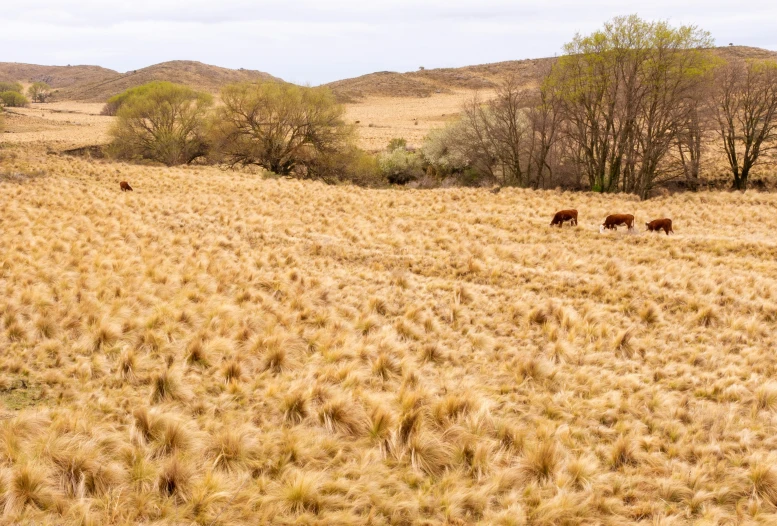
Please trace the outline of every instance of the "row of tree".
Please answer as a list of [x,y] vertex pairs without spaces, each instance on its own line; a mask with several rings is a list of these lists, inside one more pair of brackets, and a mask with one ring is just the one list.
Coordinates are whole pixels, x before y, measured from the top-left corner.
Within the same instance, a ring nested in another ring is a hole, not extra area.
[[119,158],[148,159],[170,165],[205,159],[231,167],[256,165],[280,175],[371,182],[381,180],[400,185],[424,176],[438,179],[451,175],[467,185],[488,182],[535,188],[565,187],[605,192],[630,192],[646,198],[655,187],[680,179],[693,190],[699,186],[704,157],[727,159],[735,189],[746,189],[751,171],[777,143],[777,62],[719,59],[709,34],[693,26],[672,27],[665,22],[650,22],[631,16],[615,18],[589,36],[578,35],[565,46],[565,54],[547,69],[538,87],[527,89],[516,79],[507,80],[486,103],[476,97],[465,105],[458,121],[429,135],[420,151],[410,151],[400,139],[375,158],[355,148],[354,129],[344,121],[344,109],[326,88],[306,88],[282,83],[238,84],[224,88],[217,107],[210,95],[167,82],[154,82],[127,91],[109,100],[104,111],[117,116],[111,149]]
[[51,88],[45,82],[36,82],[30,85],[27,90],[27,94],[30,98],[25,97],[23,86],[17,82],[0,82],[0,106],[9,107],[23,107],[28,105],[31,99],[35,102],[45,102],[51,94]]
[[345,173],[351,181],[364,182],[375,174],[374,163],[355,147],[353,127],[344,121],[344,106],[337,104],[329,89],[309,88],[275,82],[234,84],[226,87],[221,92],[221,104],[214,108],[212,96],[187,87],[167,82],[153,82],[129,90],[109,100],[104,113],[115,113],[117,120],[111,131],[113,140],[110,149],[115,156],[128,159],[146,159],[170,165],[189,163],[202,158],[230,167],[256,165],[279,175],[293,175],[304,178],[336,179]]
[[605,192],[630,192],[646,198],[654,187],[681,179],[689,188],[698,188],[703,157],[725,154],[736,189],[746,189],[751,169],[766,158],[764,154],[777,146],[777,63],[772,61],[720,60],[711,49],[713,42],[709,34],[692,26],[674,28],[663,22],[648,22],[632,16],[615,18],[601,30],[587,36],[577,36],[565,48],[566,53],[546,73],[538,89],[523,89],[514,78],[503,84],[493,99],[484,104],[476,98],[465,106],[460,121],[428,139],[444,160],[433,167],[508,184],[534,188],[566,186]]

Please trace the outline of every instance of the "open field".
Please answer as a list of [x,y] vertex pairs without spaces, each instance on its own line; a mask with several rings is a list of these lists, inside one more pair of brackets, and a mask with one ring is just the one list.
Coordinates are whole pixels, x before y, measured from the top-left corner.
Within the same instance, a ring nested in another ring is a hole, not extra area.
[[[383,150],[392,138],[405,137],[410,145],[419,146],[432,128],[443,126],[460,112],[462,105],[474,95],[474,90],[460,90],[450,93],[433,95],[426,98],[368,97],[357,102],[345,104],[347,122],[357,124],[359,146],[369,151]],[[56,151],[86,146],[105,144],[109,141],[108,131],[114,118],[100,115],[103,103],[56,102],[43,104],[32,104],[27,108],[7,109],[5,133],[0,133],[0,143],[40,143]],[[485,101],[494,94],[492,90],[482,90],[477,93]]]
[[[777,341],[777,194],[689,193],[640,202],[626,196],[504,190],[373,190],[278,179],[201,167],[166,169],[52,156],[37,147],[7,145],[0,150],[0,496],[0,524],[533,524],[777,524],[777,360],[773,352]],[[611,212],[635,213],[638,225],[657,217],[673,217],[676,235],[599,233],[596,226]],[[580,210],[580,227],[548,228],[552,213],[568,206]],[[128,180],[136,191],[120,193],[119,180]]]

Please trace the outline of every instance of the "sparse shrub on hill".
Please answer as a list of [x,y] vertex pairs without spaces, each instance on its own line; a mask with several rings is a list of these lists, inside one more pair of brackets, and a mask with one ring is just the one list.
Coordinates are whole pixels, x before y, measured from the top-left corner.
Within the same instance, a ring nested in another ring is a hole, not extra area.
[[112,139],[108,152],[118,158],[134,160],[150,160],[168,165],[187,164],[208,154],[204,131],[204,121],[212,101],[212,96],[184,86],[166,82],[154,82],[145,86],[140,90],[134,90],[124,99],[117,113],[118,120],[110,131]]
[[28,89],[28,95],[33,102],[37,102],[41,103],[45,102],[50,96],[52,92],[51,87],[47,83],[43,82],[34,82]]
[[0,104],[6,107],[23,107],[28,105],[29,101],[24,95],[19,92],[15,91],[2,91],[0,94]]
[[293,175],[304,178],[317,178],[330,175],[332,164],[338,164],[329,157],[338,156],[350,150],[353,140],[353,128],[344,122],[344,107],[336,102],[331,92],[325,88],[309,88],[271,82],[257,84],[245,83],[228,86],[222,92],[223,106],[218,108],[212,120],[211,133],[214,147],[213,158],[230,166],[257,165],[279,175]]

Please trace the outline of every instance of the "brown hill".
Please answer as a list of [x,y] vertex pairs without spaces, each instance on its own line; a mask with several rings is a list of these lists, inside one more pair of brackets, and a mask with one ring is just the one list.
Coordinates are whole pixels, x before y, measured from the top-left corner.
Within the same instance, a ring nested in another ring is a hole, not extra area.
[[119,76],[119,72],[97,66],[82,65],[70,66],[46,66],[18,63],[0,63],[0,81],[19,81],[25,83],[29,83],[41,81],[46,83],[56,89],[69,88],[73,86],[99,82]]
[[[331,88],[341,101],[352,102],[370,96],[401,97],[427,97],[435,93],[444,93],[462,89],[487,89],[495,87],[507,77],[514,76],[523,81],[526,86],[536,85],[544,73],[558,59],[554,57],[509,61],[456,68],[428,69],[405,73],[387,72],[379,72],[325,84]],[[734,58],[761,59],[777,59],[777,52],[763,49],[743,46],[727,46],[714,49],[715,54],[725,59]]]
[[209,65],[194,61],[170,61],[125,73],[93,83],[73,85],[66,89],[60,90],[57,99],[62,100],[76,100],[93,102],[104,101],[110,97],[132,87],[156,80],[163,80],[187,85],[200,90],[216,93],[225,85],[236,82],[264,80],[281,81],[281,79],[260,71],[240,69],[236,70]]

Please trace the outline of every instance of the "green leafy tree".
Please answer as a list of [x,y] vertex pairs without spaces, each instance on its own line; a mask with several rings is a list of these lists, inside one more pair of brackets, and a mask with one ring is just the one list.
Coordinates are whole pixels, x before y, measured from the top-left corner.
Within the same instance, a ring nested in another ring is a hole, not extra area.
[[708,71],[716,64],[708,50],[713,44],[712,36],[694,26],[671,27],[667,22],[649,22],[633,16],[618,17],[605,24],[603,29],[586,36],[578,35],[565,46],[565,55],[559,59],[549,82],[561,97],[566,134],[570,138],[591,188],[600,191],[622,191],[636,193],[644,197],[660,180],[661,166],[676,143],[676,137],[694,107],[693,100]]
[[16,82],[10,82],[4,81],[0,83],[0,92],[13,91],[22,94],[23,92],[23,87],[20,83]]
[[118,158],[151,160],[168,165],[187,164],[208,154],[208,146],[204,131],[204,123],[208,110],[212,104],[212,97],[208,94],[196,91],[188,87],[168,82],[153,82],[133,90],[124,99],[117,113],[117,120],[110,132],[112,139],[109,151]]
[[50,86],[44,82],[34,82],[28,89],[28,95],[33,102],[37,102],[41,103],[45,102],[50,96],[52,91]]
[[211,134],[214,146],[214,158],[231,166],[240,165],[258,165],[281,176],[291,174],[305,178],[318,178],[329,172],[332,164],[328,158],[342,154],[352,148],[353,128],[344,122],[344,107],[336,102],[331,92],[326,88],[309,88],[272,82],[258,84],[246,83],[232,85],[223,89],[221,96],[223,105],[218,108],[212,121]]
[[26,106],[29,102],[25,96],[19,92],[15,91],[2,91],[0,94],[0,104],[6,107],[22,107]]

